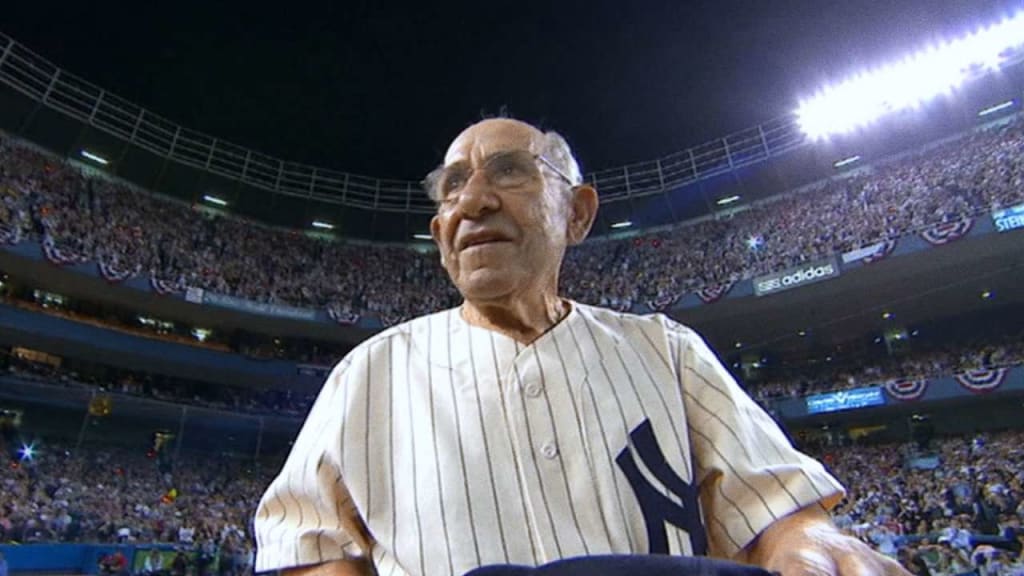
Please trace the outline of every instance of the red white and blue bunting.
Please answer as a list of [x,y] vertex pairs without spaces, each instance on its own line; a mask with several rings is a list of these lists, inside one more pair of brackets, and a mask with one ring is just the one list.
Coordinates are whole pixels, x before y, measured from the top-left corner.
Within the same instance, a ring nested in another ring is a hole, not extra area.
[[180,282],[159,279],[152,276],[150,278],[150,285],[155,292],[161,295],[165,295],[181,293],[185,291],[186,287]]
[[403,322],[407,319],[405,316],[398,314],[391,314],[385,313],[380,316],[382,323],[385,327],[389,327],[397,325]]
[[966,219],[954,222],[943,223],[921,232],[921,237],[930,244],[934,246],[940,246],[958,240],[967,234],[971,229],[973,225],[973,219],[967,217]]
[[109,282],[114,283],[122,282],[136,275],[137,270],[129,268],[127,269],[121,268],[115,264],[109,264],[102,261],[98,261],[97,266],[101,276]]
[[57,247],[51,236],[46,236],[42,244],[42,251],[47,260],[54,264],[61,266],[77,264],[87,260],[74,253],[68,250]]
[[973,393],[979,394],[994,391],[1003,383],[1008,372],[1008,368],[998,368],[994,369],[981,369],[971,370],[955,376],[958,383],[964,388]]
[[343,310],[336,306],[329,306],[327,309],[327,313],[330,318],[338,324],[347,325],[354,325],[359,321],[360,315],[349,310]]
[[884,388],[887,394],[895,400],[904,401],[913,401],[919,399],[926,391],[929,383],[927,379],[895,379],[885,383]]
[[21,232],[19,227],[5,224],[0,224],[0,244],[14,245],[20,242],[21,238]]
[[711,304],[719,300],[728,294],[735,283],[724,283],[722,284],[706,286],[695,292],[698,297],[705,304]]
[[678,300],[679,296],[678,294],[669,294],[667,295],[663,295],[647,302],[649,308],[654,311],[661,312],[669,308]]

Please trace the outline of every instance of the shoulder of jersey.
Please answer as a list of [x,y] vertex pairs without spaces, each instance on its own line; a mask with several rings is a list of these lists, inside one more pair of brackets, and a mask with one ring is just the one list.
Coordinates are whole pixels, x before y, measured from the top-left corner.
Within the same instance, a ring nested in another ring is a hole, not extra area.
[[630,332],[637,330],[649,330],[654,327],[658,327],[668,333],[674,333],[681,337],[697,336],[692,328],[673,319],[662,313],[636,314],[625,312],[620,312],[607,308],[575,303],[573,304],[579,308],[579,312],[599,325],[609,327],[618,332],[623,336],[631,336]]
[[410,338],[415,334],[426,336],[428,324],[445,315],[451,313],[453,309],[447,309],[438,312],[417,317],[390,327],[374,335],[360,343],[349,352],[335,367],[335,372],[339,367],[349,365],[366,357],[368,347],[372,348],[379,343],[393,338],[404,339]]

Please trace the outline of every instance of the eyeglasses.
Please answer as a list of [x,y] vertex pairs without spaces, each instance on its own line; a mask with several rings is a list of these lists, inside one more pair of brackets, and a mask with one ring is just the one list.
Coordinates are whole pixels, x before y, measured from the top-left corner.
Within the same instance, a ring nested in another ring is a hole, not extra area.
[[538,162],[549,169],[570,186],[574,185],[572,179],[562,170],[541,154],[534,154],[523,150],[507,152],[499,152],[489,157],[478,169],[474,170],[465,163],[458,163],[451,166],[439,168],[430,174],[424,181],[424,186],[432,198],[440,202],[458,195],[465,187],[477,171],[481,172],[488,185],[497,190],[510,190],[522,187],[541,175]]

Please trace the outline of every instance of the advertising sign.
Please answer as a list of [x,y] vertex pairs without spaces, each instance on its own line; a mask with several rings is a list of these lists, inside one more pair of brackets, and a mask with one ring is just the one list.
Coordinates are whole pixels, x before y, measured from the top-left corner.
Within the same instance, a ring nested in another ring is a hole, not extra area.
[[1024,204],[1023,204],[997,211],[992,214],[994,224],[997,231],[1004,232],[1020,228],[1024,228]]
[[866,407],[885,405],[885,399],[881,387],[875,386],[809,396],[805,398],[808,414],[819,414]]
[[762,296],[818,282],[839,276],[840,270],[838,263],[834,257],[816,261],[793,268],[754,278],[754,287],[755,295]]

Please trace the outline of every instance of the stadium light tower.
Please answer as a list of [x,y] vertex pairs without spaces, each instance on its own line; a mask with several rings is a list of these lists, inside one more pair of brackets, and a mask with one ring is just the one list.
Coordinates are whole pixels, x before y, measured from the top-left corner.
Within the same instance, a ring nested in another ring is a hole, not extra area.
[[797,112],[798,120],[803,131],[813,139],[846,133],[867,125],[887,114],[916,107],[942,94],[946,94],[966,82],[1021,58],[1021,49],[1024,45],[1024,11],[1010,18],[962,38],[925,49],[902,60],[857,75],[836,85],[823,87],[816,95],[800,104]]

